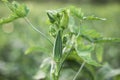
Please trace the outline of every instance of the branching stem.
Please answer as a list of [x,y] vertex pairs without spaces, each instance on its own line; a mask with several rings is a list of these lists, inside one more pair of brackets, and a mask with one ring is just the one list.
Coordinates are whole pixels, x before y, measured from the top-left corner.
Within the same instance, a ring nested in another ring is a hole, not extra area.
[[27,23],[31,26],[33,30],[37,31],[39,33],[46,39],[53,45],[52,41],[42,32],[35,27],[29,20],[26,16],[25,18],[24,18]]

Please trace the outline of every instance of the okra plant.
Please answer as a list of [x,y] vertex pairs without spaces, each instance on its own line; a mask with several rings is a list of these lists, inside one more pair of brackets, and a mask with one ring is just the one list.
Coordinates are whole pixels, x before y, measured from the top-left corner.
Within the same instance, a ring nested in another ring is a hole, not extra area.
[[[51,54],[51,58],[47,60],[47,62],[44,61],[42,65],[41,63],[41,74],[45,73],[44,77],[40,78],[40,80],[42,79],[49,80],[59,80],[61,74],[60,73],[63,67],[65,61],[69,58],[76,58],[80,60],[81,65],[78,71],[75,75],[72,80],[76,80],[79,74],[85,65],[87,68],[87,65],[98,66],[102,66],[102,64],[100,64],[102,61],[103,48],[103,44],[107,42],[120,42],[120,39],[118,38],[108,38],[103,36],[98,32],[93,29],[88,29],[90,28],[83,25],[81,25],[89,20],[106,20],[105,18],[101,18],[93,16],[85,16],[81,9],[73,6],[59,9],[55,10],[48,10],[47,13],[50,23],[49,30],[50,35],[54,38],[54,42],[53,42],[42,32],[32,25],[30,21],[28,20],[27,15],[29,12],[29,11],[28,7],[24,4],[20,4],[14,1],[13,3],[10,2],[6,0],[2,0],[6,6],[10,9],[11,13],[7,18],[4,18],[0,19],[0,25],[4,25],[5,24],[13,21],[19,18],[23,18],[34,30],[38,32],[45,38],[50,42],[53,48],[53,54]],[[95,56],[96,59],[93,59],[92,56]]]

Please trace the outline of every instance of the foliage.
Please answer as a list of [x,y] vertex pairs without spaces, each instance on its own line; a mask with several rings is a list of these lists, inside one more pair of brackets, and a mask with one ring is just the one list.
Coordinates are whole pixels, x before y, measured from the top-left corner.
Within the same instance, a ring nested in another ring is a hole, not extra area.
[[29,10],[26,6],[25,4],[20,5],[20,4],[14,1],[12,4],[7,1],[8,0],[3,0],[3,1],[9,8],[12,12],[9,16],[9,17],[1,19],[0,20],[0,24],[2,24],[7,23],[19,18],[23,18],[23,17],[27,16],[27,15],[29,11]]
[[[54,33],[53,37],[55,37],[57,36],[56,42],[58,42],[58,44],[55,49],[56,53],[53,53],[57,56],[54,56],[55,66],[53,70],[57,71],[52,73],[53,74],[54,74],[53,80],[58,80],[59,72],[61,71],[59,71],[61,67],[58,66],[62,66],[63,63],[73,50],[83,61],[84,62],[88,64],[96,66],[100,66],[100,64],[93,59],[92,58],[92,52],[95,51],[99,51],[95,53],[99,53],[96,58],[99,60],[97,61],[102,61],[102,48],[98,47],[96,47],[96,45],[99,46],[100,41],[102,43],[106,41],[106,42],[111,41],[118,41],[119,43],[120,39],[118,38],[119,39],[110,38],[106,38],[106,39],[97,32],[94,30],[90,30],[86,28],[83,27],[85,26],[81,26],[81,24],[85,22],[87,20],[105,20],[105,19],[92,16],[84,16],[84,13],[82,13],[81,9],[79,9],[75,7],[69,7],[71,8],[67,8],[61,9],[48,11],[47,13],[50,20],[51,24],[50,34]],[[76,24],[74,24],[69,27],[68,25],[70,25],[72,23],[75,23],[75,19],[78,18],[80,25],[74,25]],[[63,40],[60,38],[65,35],[68,35],[65,41],[64,40],[64,36],[63,39]],[[62,47],[63,51],[61,51],[61,46],[62,44],[66,45]],[[66,44],[71,41],[72,42],[74,42],[71,44]],[[77,30],[74,29],[75,27],[76,26]],[[60,30],[61,32],[61,37],[60,35]],[[71,21],[71,23],[70,24],[69,20]],[[62,54],[61,56],[61,52],[63,52]],[[74,38],[74,39],[71,38],[75,37]],[[72,18],[70,18],[71,16]],[[59,40],[58,38],[59,36]],[[64,42],[60,42],[62,41]],[[59,58],[58,56],[59,54]],[[57,57],[57,61],[56,59]],[[71,27],[72,26],[74,27]],[[68,32],[65,32],[66,31]],[[95,50],[96,49],[98,50]]]
[[[51,10],[47,11],[47,14],[51,23],[50,30],[50,35],[55,39],[53,47],[53,56],[49,59],[48,57],[47,61],[43,62],[42,65],[46,67],[40,67],[42,70],[39,75],[44,75],[38,79],[42,79],[44,78],[48,79],[51,78],[51,80],[58,80],[60,76],[61,68],[63,68],[63,63],[67,60],[70,55],[71,57],[69,58],[74,59],[75,56],[80,62],[80,63],[86,63],[86,65],[84,64],[85,66],[91,74],[95,72],[93,71],[91,71],[89,66],[100,66],[102,65],[98,62],[101,62],[102,60],[103,47],[102,47],[101,43],[108,42],[119,42],[120,40],[119,38],[107,38],[102,36],[101,34],[94,30],[89,29],[89,28],[82,25],[80,25],[84,23],[88,20],[105,20],[104,18],[100,18],[93,16],[84,16],[84,13],[79,9],[75,7],[66,7],[68,8],[64,8],[56,10]],[[13,17],[2,19],[1,20],[1,24],[4,24],[12,21],[18,18],[25,17],[27,16],[28,12],[28,10],[26,6],[14,4],[8,3],[10,2],[6,2],[6,3],[11,10],[13,15],[14,14],[18,17]],[[116,75],[107,75],[107,78],[106,77],[103,77],[103,79],[107,79],[108,78],[112,76],[115,76],[119,74],[119,69],[118,72],[117,71]],[[43,49],[41,48],[31,48],[25,53],[28,53],[32,51],[32,50]],[[93,52],[97,53],[96,54],[96,56],[95,56],[97,60],[93,59],[92,56],[94,56]],[[49,76],[45,76],[50,72],[51,75]],[[80,22],[78,23],[80,24],[76,24],[76,21]],[[80,71],[82,68],[83,67],[80,67]],[[49,63],[46,62],[49,61]],[[99,78],[95,79],[97,80]],[[76,76],[75,79],[77,78]],[[8,5],[10,4],[10,6]],[[78,66],[80,66],[79,64]],[[94,75],[93,77],[95,77]],[[36,28],[35,29],[36,31]]]

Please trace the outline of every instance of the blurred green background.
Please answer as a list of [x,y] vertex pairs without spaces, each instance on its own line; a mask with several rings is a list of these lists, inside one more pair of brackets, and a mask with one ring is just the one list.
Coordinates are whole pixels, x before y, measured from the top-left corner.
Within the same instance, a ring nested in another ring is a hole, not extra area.
[[[48,55],[52,54],[52,48],[48,41],[45,39],[38,33],[31,29],[31,27],[26,23],[24,19],[20,19],[10,23],[0,26],[0,80],[33,80],[33,78],[39,69],[40,65],[44,58],[49,57],[51,57]],[[17,0],[18,2],[23,3],[24,3],[29,7],[30,11],[28,17],[33,24],[34,25],[40,30],[46,34],[51,40],[53,40],[49,35],[49,24],[48,19],[46,14],[46,10],[67,7],[72,5],[75,6],[82,8],[82,10],[85,14],[86,15],[94,15],[100,17],[106,18],[108,20],[104,21],[89,21],[83,25],[88,26],[89,26],[95,29],[103,35],[107,37],[116,37],[114,38],[120,37],[120,0]],[[106,43],[104,47],[104,51],[103,60],[104,64],[106,61],[111,67],[115,69],[119,69],[120,67],[120,43]],[[5,17],[7,17],[10,13],[9,9],[1,2],[0,3],[0,18]],[[31,54],[25,55],[25,52],[28,48],[33,47],[37,47],[37,46],[41,48],[45,48],[45,50],[42,50],[32,51]],[[70,71],[66,71],[64,77],[66,77],[69,72]],[[118,79],[114,79],[115,80],[120,80],[120,78]],[[92,80],[90,79],[85,79],[88,80]],[[66,80],[70,80],[72,79],[68,79]],[[113,80],[113,79],[109,79],[109,80]],[[63,80],[63,79],[64,78],[60,79]]]

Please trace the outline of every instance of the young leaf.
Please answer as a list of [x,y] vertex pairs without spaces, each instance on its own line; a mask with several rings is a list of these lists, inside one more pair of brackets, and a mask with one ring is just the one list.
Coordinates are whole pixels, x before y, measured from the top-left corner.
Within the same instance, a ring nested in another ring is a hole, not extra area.
[[61,13],[63,14],[61,19],[60,22],[60,27],[64,29],[67,28],[69,19],[68,12],[67,8],[66,10],[65,10]]
[[13,13],[14,13],[19,17],[26,17],[29,11],[29,10],[25,4],[20,4],[14,1],[12,4],[8,5],[8,6]]
[[58,30],[62,29],[63,31],[68,25],[68,19],[69,21],[68,10],[66,9],[60,9],[56,10],[51,10],[47,11],[47,14],[51,23],[52,23],[50,27],[50,31],[49,31],[52,36],[55,37],[56,37]]
[[4,0],[3,1],[8,7],[12,12],[11,15],[10,15],[6,18],[4,18],[0,19],[0,24],[3,24],[11,22],[19,18],[21,18],[26,17],[29,11],[29,10],[26,5],[22,4],[21,5],[18,3],[14,1],[13,3],[8,2],[10,1]]
[[49,10],[48,9],[47,14],[51,23],[54,23],[56,21],[56,17],[57,13],[58,12]]
[[50,24],[49,31],[50,35],[55,38],[57,34],[57,29],[59,29],[55,26],[57,25],[52,24],[51,26]]
[[55,61],[59,61],[62,56],[62,41],[61,34],[61,30],[59,30],[57,35],[56,40],[54,46],[54,57]]
[[71,9],[70,10],[71,14],[82,20],[84,15],[84,14],[81,10],[81,8],[77,8],[73,6],[69,8]]
[[[58,9],[56,10],[49,10],[48,9],[47,14],[51,23],[54,24],[59,24],[60,26],[60,21],[62,18],[64,9]],[[57,27],[58,27],[58,26],[57,25]]]

